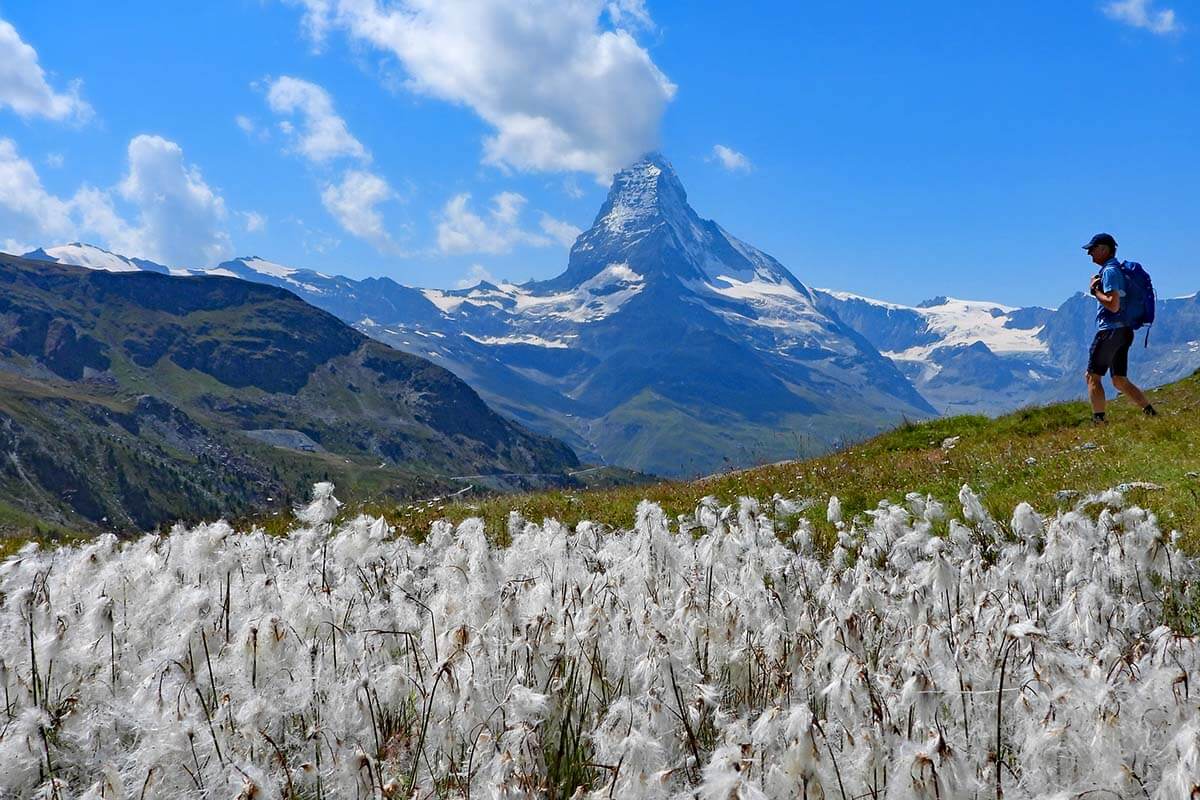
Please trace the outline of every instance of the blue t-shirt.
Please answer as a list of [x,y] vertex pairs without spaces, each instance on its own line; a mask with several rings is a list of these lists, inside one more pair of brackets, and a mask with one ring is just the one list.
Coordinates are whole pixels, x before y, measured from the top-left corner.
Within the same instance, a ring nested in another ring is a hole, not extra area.
[[[1121,262],[1114,257],[1109,260],[1102,268],[1100,274],[1103,292],[1109,294],[1115,291],[1121,299],[1125,297],[1125,278],[1121,268]],[[1110,330],[1129,326],[1123,318],[1123,307],[1116,312],[1110,311],[1098,302],[1097,320],[1098,330]]]

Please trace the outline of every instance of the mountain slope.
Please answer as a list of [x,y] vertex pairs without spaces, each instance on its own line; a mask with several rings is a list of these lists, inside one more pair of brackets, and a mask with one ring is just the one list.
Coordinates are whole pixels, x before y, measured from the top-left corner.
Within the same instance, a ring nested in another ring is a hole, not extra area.
[[1200,555],[1200,419],[1194,411],[1200,404],[1200,370],[1192,376],[1148,392],[1161,416],[1147,419],[1126,400],[1110,405],[1107,426],[1093,427],[1086,403],[1076,402],[1028,408],[997,418],[966,415],[904,425],[874,438],[824,456],[717,475],[694,481],[671,481],[648,486],[584,492],[539,492],[468,504],[454,502],[443,509],[367,510],[386,514],[392,524],[405,531],[426,531],[435,518],[455,521],[482,516],[490,533],[503,537],[512,510],[533,521],[551,517],[570,527],[583,519],[623,529],[634,524],[640,500],[659,503],[669,519],[692,513],[709,497],[736,508],[741,497],[749,497],[770,509],[781,496],[791,501],[775,511],[786,517],[788,535],[803,517],[827,548],[836,541],[837,532],[825,516],[830,497],[837,496],[845,520],[874,512],[883,498],[903,505],[910,491],[922,502],[928,497],[955,508],[962,485],[968,484],[981,496],[986,510],[1000,520],[1009,519],[1015,506],[1027,501],[1042,515],[1073,508],[1090,494],[1118,487],[1135,503],[1156,513],[1164,531],[1180,530],[1185,550]]
[[0,499],[22,511],[64,524],[144,529],[175,516],[247,511],[329,474],[342,475],[365,491],[403,496],[446,489],[455,475],[558,474],[579,464],[573,452],[562,443],[529,432],[493,412],[470,388],[443,368],[376,342],[283,290],[225,277],[170,277],[145,271],[118,274],[0,256],[0,454]]
[[[564,440],[588,459],[671,475],[691,475],[827,451],[843,442],[872,434],[898,421],[945,413],[1000,413],[1030,404],[1079,396],[1081,371],[1093,330],[1094,301],[1079,294],[1056,309],[1020,308],[940,297],[913,308],[829,290],[810,290],[777,261],[696,214],[674,169],[655,154],[619,173],[592,226],[577,239],[564,272],[553,279],[521,285],[484,283],[462,290],[415,289],[385,278],[358,280],[280,265],[258,257],[235,258],[208,272],[286,288],[394,348],[436,361],[470,384],[492,407],[532,428]],[[1149,387],[1177,379],[1200,367],[1200,295],[1162,301],[1150,348],[1134,353],[1133,378]],[[126,269],[139,261],[70,246],[43,251],[108,269]]]
[[566,271],[552,280],[519,286],[482,284],[467,291],[424,291],[443,316],[433,324],[373,317],[359,327],[385,342],[433,353],[500,407],[535,427],[563,436],[580,450],[608,461],[663,474],[692,474],[828,449],[839,441],[862,436],[905,418],[928,416],[934,411],[894,367],[857,333],[817,308],[813,294],[778,262],[695,214],[673,169],[661,156],[652,156],[619,173],[593,225],[574,243]]

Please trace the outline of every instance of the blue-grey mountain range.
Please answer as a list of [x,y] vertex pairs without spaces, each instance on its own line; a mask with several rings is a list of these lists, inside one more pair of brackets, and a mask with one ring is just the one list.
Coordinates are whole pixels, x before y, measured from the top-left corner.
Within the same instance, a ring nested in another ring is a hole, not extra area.
[[[574,242],[565,271],[553,279],[517,285],[484,283],[462,290],[418,289],[384,278],[358,280],[280,265],[257,257],[238,258],[205,271],[283,287],[389,345],[434,360],[467,381],[493,407],[536,430],[567,441],[585,459],[667,475],[688,475],[812,454],[912,419],[947,413],[997,413],[1024,405],[1080,395],[1086,350],[1094,325],[1094,300],[1079,294],[1055,309],[1009,307],[994,303],[936,298],[913,308],[805,285],[779,262],[694,212],[674,168],[660,155],[650,155],[619,173],[591,227]],[[1149,348],[1135,352],[1133,379],[1155,386],[1200,368],[1200,299],[1194,295],[1161,301]],[[28,256],[103,269],[186,272],[76,244],[38,250]]]

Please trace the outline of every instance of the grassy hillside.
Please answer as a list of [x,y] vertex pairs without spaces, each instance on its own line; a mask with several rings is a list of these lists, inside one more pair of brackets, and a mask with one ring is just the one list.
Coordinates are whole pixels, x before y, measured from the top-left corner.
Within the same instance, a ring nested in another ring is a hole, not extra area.
[[583,492],[551,491],[445,504],[436,501],[412,505],[366,507],[370,513],[384,515],[404,533],[421,536],[435,519],[457,520],[482,515],[492,536],[504,538],[510,510],[536,522],[550,516],[570,525],[584,519],[615,526],[632,525],[637,503],[644,498],[661,504],[670,516],[692,511],[699,500],[710,494],[729,504],[746,495],[767,503],[776,495],[811,502],[802,513],[829,536],[834,530],[825,520],[828,498],[837,495],[847,518],[873,508],[882,500],[900,501],[906,492],[921,492],[953,505],[962,484],[970,484],[982,497],[989,512],[999,519],[1007,519],[1016,505],[1025,500],[1044,513],[1070,508],[1086,493],[1135,482],[1154,484],[1162,488],[1128,490],[1130,500],[1158,513],[1164,527],[1182,531],[1188,551],[1200,552],[1200,372],[1149,393],[1161,416],[1148,419],[1123,398],[1109,405],[1109,424],[1093,427],[1086,403],[1074,402],[1027,409],[995,419],[978,416],[961,416],[905,426],[836,453],[809,460],[781,463],[696,480]]
[[[1181,531],[1185,550],[1200,554],[1200,371],[1189,378],[1149,392],[1161,416],[1147,419],[1123,398],[1110,404],[1108,425],[1093,427],[1086,403],[1076,402],[1027,409],[999,418],[963,416],[907,425],[839,452],[813,459],[775,464],[696,480],[493,496],[461,500],[432,499],[416,503],[350,503],[344,510],[345,517],[362,511],[386,517],[402,533],[420,538],[438,518],[455,522],[481,515],[495,540],[506,539],[509,514],[514,510],[534,522],[550,517],[571,525],[585,519],[615,527],[632,525],[638,502],[645,498],[660,504],[671,515],[693,511],[700,498],[711,495],[728,504],[746,495],[767,503],[777,495],[809,502],[800,514],[811,520],[816,531],[832,538],[833,528],[825,519],[828,498],[837,495],[847,518],[874,508],[882,500],[900,501],[907,492],[920,492],[954,505],[960,486],[968,483],[980,494],[989,513],[1004,520],[1022,500],[1044,513],[1068,509],[1084,494],[1134,482],[1156,484],[1161,489],[1130,488],[1129,499],[1157,513],[1165,528]],[[291,522],[287,512],[251,520],[269,530],[284,531]],[[0,551],[13,551],[20,541],[9,539]],[[67,535],[66,530],[44,531],[56,539]],[[947,450],[941,445],[953,436],[959,439]],[[344,486],[343,497],[354,494],[351,486]],[[332,474],[333,481],[353,476]]]
[[283,289],[221,277],[173,277],[152,273],[109,273],[0,255],[0,535],[37,536],[60,531],[131,533],[183,521],[284,510],[307,495],[314,480],[332,480],[355,500],[385,502],[456,491],[460,475],[503,476],[521,488],[582,485],[565,474],[581,467],[574,453],[562,443],[528,431],[493,412],[465,383],[431,361],[387,348]]

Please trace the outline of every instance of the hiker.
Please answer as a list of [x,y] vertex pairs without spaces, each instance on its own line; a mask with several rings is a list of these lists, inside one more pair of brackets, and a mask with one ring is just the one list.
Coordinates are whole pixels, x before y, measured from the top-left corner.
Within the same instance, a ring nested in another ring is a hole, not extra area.
[[1129,309],[1122,309],[1123,300],[1127,295],[1127,279],[1124,266],[1116,257],[1117,242],[1109,233],[1097,233],[1083,248],[1101,271],[1091,279],[1089,291],[1098,301],[1097,321],[1098,329],[1090,348],[1086,377],[1089,397],[1093,412],[1092,419],[1094,424],[1103,424],[1105,420],[1106,397],[1101,378],[1111,369],[1113,386],[1140,407],[1146,416],[1157,416],[1157,412],[1141,390],[1127,378],[1129,349],[1134,339],[1134,331],[1127,313]]

